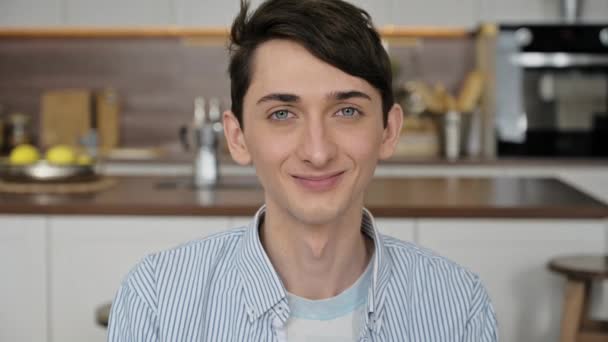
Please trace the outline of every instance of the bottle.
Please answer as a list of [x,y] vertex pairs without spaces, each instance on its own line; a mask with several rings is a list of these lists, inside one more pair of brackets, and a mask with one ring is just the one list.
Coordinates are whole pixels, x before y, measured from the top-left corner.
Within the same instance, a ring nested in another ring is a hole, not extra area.
[[444,145],[445,157],[449,160],[454,160],[458,158],[460,154],[460,130],[461,120],[460,113],[454,110],[450,110],[445,114],[444,121]]
[[204,108],[205,102],[203,98],[200,97],[195,99],[195,108],[194,119],[196,142],[196,153],[193,165],[194,185],[197,187],[205,187],[217,185],[219,178],[219,170],[217,150],[218,140],[211,120],[210,113],[206,113]]

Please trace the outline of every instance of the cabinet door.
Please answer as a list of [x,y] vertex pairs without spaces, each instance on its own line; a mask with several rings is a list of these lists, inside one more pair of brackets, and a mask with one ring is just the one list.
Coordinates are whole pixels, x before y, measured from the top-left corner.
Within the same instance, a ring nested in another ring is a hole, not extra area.
[[603,221],[589,220],[432,220],[420,220],[418,231],[420,244],[434,250],[479,274],[491,297],[498,316],[501,341],[558,341],[563,290],[565,279],[549,271],[546,266],[550,259],[557,256],[586,253],[606,253],[606,229]]
[[51,311],[50,320],[53,341],[105,341],[106,331],[95,323],[94,314],[97,307],[112,300],[121,282],[129,270],[147,254],[176,246],[184,242],[202,238],[212,233],[227,229],[229,220],[225,218],[147,217],[51,217],[49,221],[50,247],[50,285]]
[[0,341],[22,342],[37,341],[47,341],[47,315],[46,278],[47,274],[46,261],[47,252],[46,247],[45,224],[45,218],[21,216],[8,216],[0,215]]
[[380,218],[376,218],[375,220],[379,231],[385,234],[396,238],[402,240],[411,242],[415,242],[415,223],[413,219],[409,220],[405,219],[396,219]]

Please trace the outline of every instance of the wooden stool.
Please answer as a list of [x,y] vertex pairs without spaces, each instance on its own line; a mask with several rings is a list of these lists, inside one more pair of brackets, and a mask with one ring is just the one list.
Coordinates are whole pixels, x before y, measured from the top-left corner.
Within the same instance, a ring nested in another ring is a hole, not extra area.
[[573,256],[556,258],[550,261],[548,266],[550,270],[567,276],[567,281],[564,298],[561,327],[561,335],[560,342],[604,342],[608,341],[608,321],[603,321],[591,320],[589,317],[589,305],[590,293],[592,281],[608,279],[608,256],[584,256]]
[[100,326],[106,327],[108,326],[109,316],[111,308],[111,303],[106,303],[108,304],[104,304],[97,308],[95,315],[96,321]]

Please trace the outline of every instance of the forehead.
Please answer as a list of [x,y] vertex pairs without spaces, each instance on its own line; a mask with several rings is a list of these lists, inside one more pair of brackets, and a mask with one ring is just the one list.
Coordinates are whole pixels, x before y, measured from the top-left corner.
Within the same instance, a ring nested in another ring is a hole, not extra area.
[[337,68],[319,59],[313,55],[301,45],[292,41],[275,39],[262,44],[255,50],[252,66],[251,82],[247,94],[259,95],[263,93],[276,92],[288,92],[303,96],[310,95],[324,95],[332,92],[346,89],[363,91],[374,97],[380,98],[379,92],[364,79],[348,74]]

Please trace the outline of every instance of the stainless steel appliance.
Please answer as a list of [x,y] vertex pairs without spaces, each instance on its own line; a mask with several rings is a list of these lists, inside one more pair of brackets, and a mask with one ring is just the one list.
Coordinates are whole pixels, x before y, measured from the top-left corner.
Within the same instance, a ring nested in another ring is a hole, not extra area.
[[[192,131],[194,135],[195,156],[193,163],[193,186],[203,188],[219,185],[219,158],[218,153],[219,139],[218,135],[223,131],[221,120],[220,104],[218,98],[212,98],[209,102],[209,112],[205,111],[205,99],[199,96],[195,100],[193,127]],[[180,128],[180,139],[185,150],[189,150],[191,145],[189,139],[188,126],[184,126]]]
[[562,24],[500,25],[496,48],[496,128],[497,152],[499,156],[574,157],[608,157],[608,24]]

